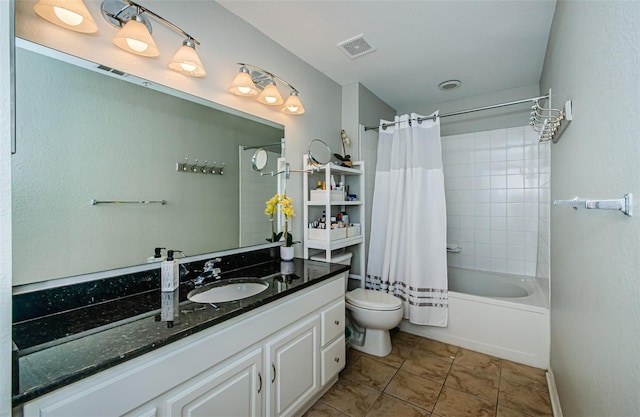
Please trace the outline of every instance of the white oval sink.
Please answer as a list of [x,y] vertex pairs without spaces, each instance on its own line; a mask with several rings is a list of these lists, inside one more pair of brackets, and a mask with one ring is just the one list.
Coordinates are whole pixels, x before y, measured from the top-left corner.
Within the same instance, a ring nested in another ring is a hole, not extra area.
[[269,283],[260,281],[262,282],[232,282],[221,285],[217,285],[212,288],[206,289],[197,289],[189,293],[187,297],[190,301],[201,303],[217,303],[238,300],[256,295],[268,289]]

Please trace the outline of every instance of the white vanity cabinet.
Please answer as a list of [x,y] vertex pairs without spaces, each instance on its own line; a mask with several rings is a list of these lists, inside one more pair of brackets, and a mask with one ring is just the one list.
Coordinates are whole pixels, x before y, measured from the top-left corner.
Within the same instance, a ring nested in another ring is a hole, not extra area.
[[308,401],[319,390],[318,359],[318,349],[320,320],[318,315],[313,315],[293,326],[290,330],[284,331],[267,343],[265,352],[270,364],[270,382],[267,387],[267,400],[269,411],[269,415],[274,416],[290,415]]
[[[346,272],[310,287],[141,356],[45,395],[25,404],[22,411],[25,417],[120,416],[152,417],[197,416],[217,417],[252,416],[288,416],[298,414],[320,397],[337,379],[338,372],[344,367],[344,293]],[[322,365],[325,359],[331,366]]]
[[256,417],[263,416],[261,394],[265,387],[265,382],[261,376],[262,362],[262,348],[256,348],[245,354],[241,354],[226,363],[207,371],[172,391],[165,399],[166,415],[186,417],[205,416],[239,416]]

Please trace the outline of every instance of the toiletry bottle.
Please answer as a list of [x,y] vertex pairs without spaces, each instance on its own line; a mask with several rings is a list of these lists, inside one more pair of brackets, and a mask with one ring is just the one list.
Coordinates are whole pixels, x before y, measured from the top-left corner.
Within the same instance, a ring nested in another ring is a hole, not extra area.
[[166,257],[162,256],[161,250],[165,249],[167,248],[156,247],[154,250],[154,255],[147,258],[147,263],[160,262],[166,260]]
[[177,260],[173,258],[174,252],[173,250],[167,250],[167,259],[161,263],[161,291],[165,292],[168,291],[173,291],[178,288],[179,283],[179,266]]
[[335,179],[333,175],[331,175],[331,190],[335,190],[336,188],[336,184]]

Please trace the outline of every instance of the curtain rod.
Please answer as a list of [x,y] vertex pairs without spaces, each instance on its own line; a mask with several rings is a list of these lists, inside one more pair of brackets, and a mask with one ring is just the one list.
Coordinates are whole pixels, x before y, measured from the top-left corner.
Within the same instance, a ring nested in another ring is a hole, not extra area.
[[[530,102],[536,102],[536,101],[549,98],[548,93],[547,95],[503,103],[481,107],[465,110],[443,114],[439,115],[440,118],[453,116],[465,114],[474,112],[488,110],[508,106]],[[417,118],[417,121],[420,123],[425,120],[435,120],[437,116],[432,116],[426,117]],[[395,122],[391,123],[386,123],[382,125],[383,131],[387,128],[396,124]],[[379,125],[374,127],[365,127],[365,131],[379,129]]]

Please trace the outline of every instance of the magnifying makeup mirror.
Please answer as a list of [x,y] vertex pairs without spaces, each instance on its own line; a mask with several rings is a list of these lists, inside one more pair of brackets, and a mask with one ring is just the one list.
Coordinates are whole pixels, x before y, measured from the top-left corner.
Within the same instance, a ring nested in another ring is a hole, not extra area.
[[317,165],[324,165],[330,162],[332,157],[331,151],[328,145],[323,141],[319,139],[313,139],[309,145],[308,152],[309,160],[312,164]]
[[268,155],[266,150],[262,148],[258,148],[252,157],[251,161],[253,169],[260,172],[267,166],[268,160]]

